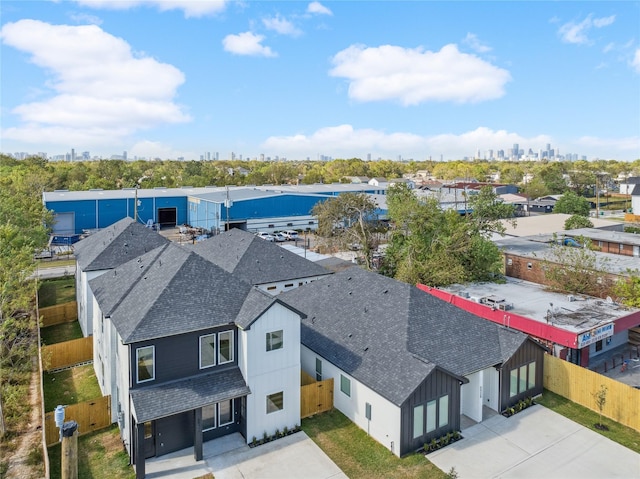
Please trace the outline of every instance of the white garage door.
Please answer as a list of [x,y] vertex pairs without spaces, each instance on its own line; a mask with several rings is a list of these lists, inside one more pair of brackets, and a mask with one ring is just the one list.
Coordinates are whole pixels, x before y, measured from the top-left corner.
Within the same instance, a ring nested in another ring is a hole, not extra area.
[[75,234],[74,213],[70,212],[71,213],[58,213],[54,214],[53,234]]

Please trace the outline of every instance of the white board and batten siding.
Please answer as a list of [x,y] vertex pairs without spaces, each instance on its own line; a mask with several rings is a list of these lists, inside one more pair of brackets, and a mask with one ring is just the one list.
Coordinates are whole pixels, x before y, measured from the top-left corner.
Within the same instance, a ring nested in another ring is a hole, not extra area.
[[[271,435],[277,430],[281,431],[286,427],[290,429],[300,424],[300,316],[276,302],[246,330],[238,330],[238,364],[251,391],[247,398],[246,418],[247,430],[246,440],[249,444],[254,438],[261,439],[264,433]],[[283,331],[283,348],[267,351],[267,332]],[[283,392],[283,409],[267,413],[267,396]]]
[[[301,346],[302,369],[312,377],[316,377],[316,358],[322,362],[322,380],[333,378],[334,382],[334,407],[339,410],[353,422],[386,448],[399,457],[400,453],[400,441],[401,409],[368,387],[360,383],[355,379],[305,346]],[[341,375],[347,378],[350,382],[350,395],[345,394],[341,389]],[[370,405],[371,421],[366,417],[368,403]]]
[[94,296],[89,284],[89,281],[105,273],[107,270],[92,271],[86,272],[82,271],[76,270],[76,279],[78,310],[78,320],[84,336],[85,337],[93,334],[94,304]]
[[461,387],[461,413],[477,422],[481,422],[483,418],[483,406],[487,406],[497,411],[499,398],[499,374],[495,368],[488,368],[465,376],[470,381]]

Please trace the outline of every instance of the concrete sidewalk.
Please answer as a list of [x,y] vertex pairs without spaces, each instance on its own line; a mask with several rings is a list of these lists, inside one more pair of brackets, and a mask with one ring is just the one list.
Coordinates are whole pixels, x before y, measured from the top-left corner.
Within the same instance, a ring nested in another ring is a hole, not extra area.
[[461,479],[510,478],[580,479],[625,478],[640,478],[640,455],[540,405],[535,405],[509,418],[498,415],[462,431],[463,440],[428,455],[428,459],[443,471],[448,472],[453,466]]
[[346,475],[335,464],[303,431],[251,449],[239,433],[234,434],[203,443],[203,460],[196,462],[193,457],[193,448],[189,448],[157,458],[148,459],[146,463],[146,478],[151,479],[192,479],[210,472],[218,479],[295,479],[299,478],[320,479],[347,479]]

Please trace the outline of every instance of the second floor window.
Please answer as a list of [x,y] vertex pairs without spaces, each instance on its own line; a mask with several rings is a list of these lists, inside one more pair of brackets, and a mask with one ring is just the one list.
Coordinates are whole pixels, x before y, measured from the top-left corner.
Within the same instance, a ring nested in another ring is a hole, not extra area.
[[208,334],[210,335],[200,336],[200,369],[207,368],[215,365],[215,349],[216,341],[215,334]]
[[274,331],[266,333],[266,351],[270,351],[283,348],[283,330]]
[[231,362],[234,360],[233,331],[226,331],[218,333],[218,364],[223,364]]
[[146,346],[148,347],[137,348],[136,351],[137,373],[137,382],[140,383],[155,379],[154,350],[154,346]]

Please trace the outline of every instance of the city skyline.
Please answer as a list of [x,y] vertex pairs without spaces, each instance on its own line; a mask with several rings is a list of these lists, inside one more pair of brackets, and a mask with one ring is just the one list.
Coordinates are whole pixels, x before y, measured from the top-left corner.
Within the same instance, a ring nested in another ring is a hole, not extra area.
[[128,157],[197,160],[208,152],[219,152],[219,159],[230,159],[232,152],[244,159],[279,158],[298,160],[329,158],[452,160],[485,156],[489,151],[508,150],[516,143],[538,155],[549,144],[570,158],[633,160],[640,156],[640,2],[358,2],[269,2],[134,0],[110,2],[99,0],[7,2],[1,4],[0,48],[3,60],[0,152],[47,152],[50,157],[74,151],[105,158],[127,151]]

